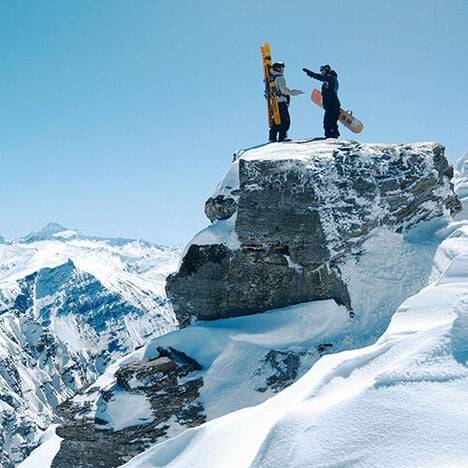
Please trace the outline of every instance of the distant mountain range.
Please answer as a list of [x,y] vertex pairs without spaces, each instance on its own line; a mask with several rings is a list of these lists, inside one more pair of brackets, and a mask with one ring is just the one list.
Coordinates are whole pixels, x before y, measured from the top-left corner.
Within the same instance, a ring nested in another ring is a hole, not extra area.
[[165,295],[164,287],[166,275],[176,270],[181,249],[161,247],[144,241],[90,237],[52,222],[42,230],[12,241],[2,238],[0,245],[0,444],[1,448],[0,465],[7,466],[21,460],[35,442],[38,434],[58,418],[53,414],[55,406],[95,380],[112,361],[146,343],[149,339],[174,330],[176,322]]

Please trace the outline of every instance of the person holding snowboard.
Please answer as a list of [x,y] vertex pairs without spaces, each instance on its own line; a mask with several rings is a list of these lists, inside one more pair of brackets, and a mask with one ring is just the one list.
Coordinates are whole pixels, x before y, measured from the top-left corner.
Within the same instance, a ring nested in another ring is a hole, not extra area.
[[284,72],[285,64],[281,62],[277,62],[272,65],[273,77],[278,93],[278,104],[281,123],[278,125],[274,123],[271,127],[269,133],[269,142],[284,141],[288,141],[287,137],[287,133],[290,127],[290,117],[288,109],[290,98],[292,96],[304,94],[304,90],[292,89],[288,89],[284,76]]
[[325,133],[325,138],[338,138],[340,135],[337,124],[339,117],[340,102],[337,93],[339,85],[336,72],[331,69],[330,65],[324,65],[320,67],[320,74],[313,72],[306,68],[302,70],[310,77],[322,81],[322,90],[321,88],[323,106],[325,111],[323,124]]

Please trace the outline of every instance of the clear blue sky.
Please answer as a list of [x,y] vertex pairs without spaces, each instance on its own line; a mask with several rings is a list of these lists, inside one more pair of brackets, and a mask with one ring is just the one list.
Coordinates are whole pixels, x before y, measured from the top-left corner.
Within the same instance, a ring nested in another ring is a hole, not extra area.
[[[204,203],[229,168],[234,151],[262,143],[268,138],[259,46],[269,40],[274,60],[285,61],[287,85],[306,90],[306,95],[293,97],[291,138],[322,136],[322,111],[311,103],[308,96],[317,83],[302,72],[302,66],[317,70],[322,63],[330,63],[340,75],[340,101],[366,124],[359,138],[362,142],[401,143],[436,140],[446,146],[446,155],[452,163],[468,149],[468,0],[337,0],[331,1],[297,0],[0,0],[0,234],[12,240],[53,221],[92,235],[139,238],[165,244],[184,243],[210,222],[203,216]],[[355,138],[345,128],[341,138]]]

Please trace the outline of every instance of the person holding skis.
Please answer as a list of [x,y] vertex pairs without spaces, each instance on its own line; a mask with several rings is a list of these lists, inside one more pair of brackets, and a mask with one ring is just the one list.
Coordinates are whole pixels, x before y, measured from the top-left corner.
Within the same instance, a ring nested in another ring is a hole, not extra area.
[[269,142],[284,141],[288,141],[287,137],[287,133],[290,127],[290,117],[288,108],[290,100],[290,96],[304,94],[304,90],[294,89],[288,89],[284,76],[285,63],[281,62],[277,62],[272,65],[273,77],[278,93],[278,104],[281,122],[278,126],[274,122],[269,131]]
[[324,65],[320,67],[320,74],[313,72],[306,68],[302,70],[310,77],[323,82],[321,91],[323,101],[322,101],[325,112],[323,125],[325,133],[325,138],[338,138],[340,135],[337,124],[339,117],[340,102],[337,93],[339,85],[336,72],[331,69],[330,65]]

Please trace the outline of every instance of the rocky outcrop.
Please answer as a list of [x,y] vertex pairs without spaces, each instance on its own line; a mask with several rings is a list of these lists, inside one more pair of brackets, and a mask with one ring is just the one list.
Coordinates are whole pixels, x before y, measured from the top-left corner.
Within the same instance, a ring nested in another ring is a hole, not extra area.
[[205,214],[210,220],[212,222],[216,220],[224,220],[228,219],[236,212],[237,208],[237,202],[233,198],[220,195],[215,197],[210,197],[205,204]]
[[[115,375],[116,384],[104,390],[95,390],[98,394],[99,416],[77,417],[79,413],[87,410],[83,406],[75,405],[71,399],[58,407],[58,413],[71,421],[56,428],[56,434],[63,438],[60,450],[53,461],[52,467],[115,467],[121,465],[159,439],[165,439],[171,424],[186,428],[201,425],[206,419],[201,401],[194,402],[199,396],[199,391],[203,384],[202,378],[191,375],[195,372],[202,370],[202,366],[184,353],[172,348],[166,349],[159,346],[157,358],[138,361],[119,368]],[[112,427],[112,407],[122,393],[126,394],[125,403],[131,402],[132,397],[138,399],[134,401],[147,403],[147,414],[136,423],[129,424],[125,427]]]
[[373,145],[350,141],[328,140],[269,145],[238,153],[229,173],[206,204],[206,213],[213,224],[195,237],[187,248],[178,272],[168,278],[166,289],[181,327],[185,327],[194,320],[209,320],[250,314],[313,300],[332,299],[352,310],[353,304],[339,266],[339,260],[358,251],[361,243],[374,228],[385,226],[395,232],[403,232],[421,222],[448,213],[456,213],[462,208],[450,182],[453,172],[444,155],[444,147],[436,143],[425,143],[402,145]]
[[[59,407],[61,416],[69,421],[57,428],[57,434],[64,439],[53,463],[54,468],[69,466],[77,459],[80,466],[119,466],[150,445],[174,437],[187,429],[244,407],[258,404],[292,384],[324,354],[365,345],[375,340],[399,304],[426,285],[430,272],[425,264],[414,265],[414,259],[424,258],[432,266],[432,248],[407,248],[411,241],[410,229],[424,221],[457,211],[460,207],[450,183],[451,170],[438,144],[396,145],[366,145],[355,142],[327,141],[270,145],[238,154],[229,172],[204,207],[213,224],[196,236],[188,246],[178,272],[169,279],[167,289],[182,329],[156,339],[112,368],[91,387]],[[200,322],[186,328],[192,320],[207,320],[251,314],[274,308],[270,313],[210,323]],[[383,265],[388,274],[373,278]],[[429,237],[437,228],[424,226]],[[394,256],[394,262],[382,261],[389,256]],[[308,302],[330,298],[336,301]]]
[[[58,407],[58,414],[68,422],[57,427],[56,432],[63,440],[52,464],[56,468],[80,467],[119,466],[149,446],[177,436],[188,429],[242,408],[259,404],[293,383],[323,355],[349,347],[349,340],[336,332],[351,323],[346,310],[331,301],[322,301],[318,303],[295,306],[287,312],[280,310],[258,316],[235,318],[217,324],[201,323],[157,338],[114,365],[91,386]],[[322,330],[323,320],[331,325]]]

